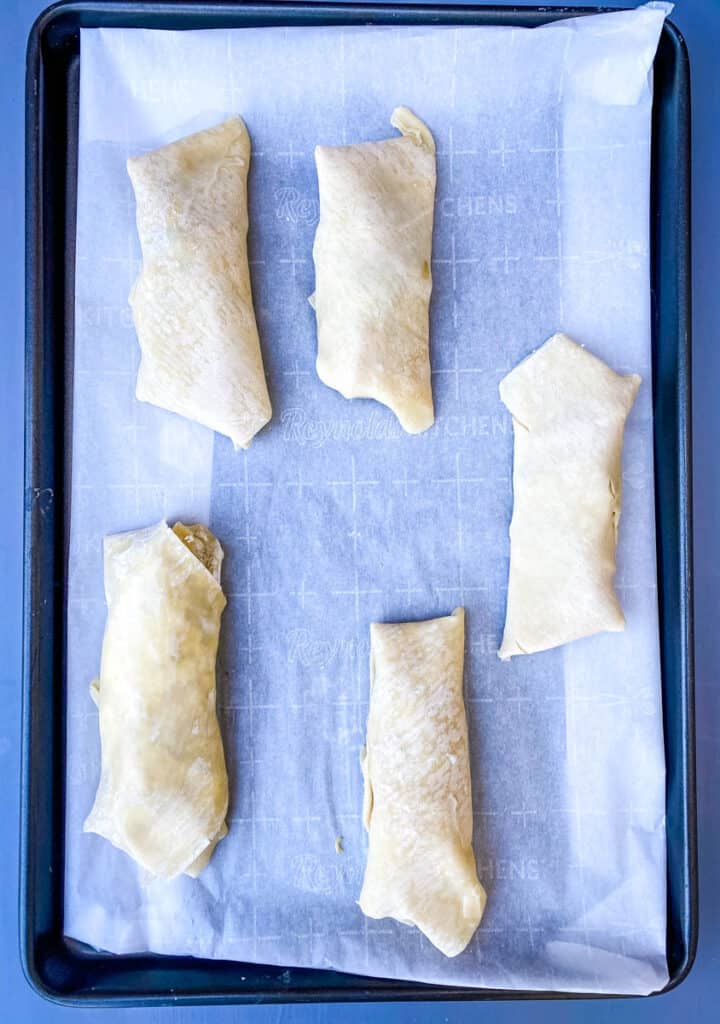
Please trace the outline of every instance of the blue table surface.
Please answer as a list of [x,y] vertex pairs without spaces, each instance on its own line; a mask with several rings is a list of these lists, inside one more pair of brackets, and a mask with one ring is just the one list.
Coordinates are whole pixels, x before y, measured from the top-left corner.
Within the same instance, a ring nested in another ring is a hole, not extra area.
[[693,109],[693,252],[695,575],[700,888],[700,934],[697,961],[687,981],[668,995],[642,1000],[506,1003],[428,1003],[339,1006],[246,1007],[80,1010],[55,1006],[36,995],[24,980],[19,959],[17,905],[21,672],[22,515],[24,300],[24,79],[26,38],[33,20],[46,5],[45,0],[1,0],[0,11],[0,121],[5,134],[0,161],[0,236],[6,249],[0,272],[3,360],[0,375],[0,481],[0,704],[0,951],[0,1016],[9,1023],[67,1021],[81,1015],[84,1022],[102,1019],[165,1022],[250,1021],[254,1024],[342,1021],[462,1022],[482,1018],[486,1021],[664,1021],[717,1019],[720,990],[720,803],[715,792],[720,785],[720,630],[715,619],[720,607],[720,538],[715,529],[720,520],[720,403],[716,398],[720,377],[720,347],[712,324],[720,322],[720,282],[717,253],[720,236],[720,192],[717,167],[720,160],[720,74],[716,64],[720,35],[720,0],[680,0],[672,17],[688,42],[692,73]]

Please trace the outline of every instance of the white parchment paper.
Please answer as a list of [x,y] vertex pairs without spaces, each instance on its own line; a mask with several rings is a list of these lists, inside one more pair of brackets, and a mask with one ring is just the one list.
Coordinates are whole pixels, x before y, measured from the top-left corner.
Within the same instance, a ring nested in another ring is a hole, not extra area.
[[[652,6],[529,30],[498,28],[281,28],[177,33],[111,29],[82,31],[68,666],[66,933],[108,951],[179,953],[483,986],[646,993],[665,983],[665,800],[654,545],[648,227],[652,61],[667,5]],[[217,685],[231,784],[230,831],[200,879],[148,884],[127,856],[80,828],[92,804],[99,773],[99,727],[87,686],[98,671],[104,622],[102,536],[162,518],[208,521],[225,548],[224,586],[229,600],[223,623]],[[138,349],[126,300],[140,257],[125,158],[237,113],[245,117],[252,139],[250,256],[255,302],[275,416],[246,452],[235,453],[228,440],[133,398]],[[512,428],[496,387],[502,375],[558,328],[566,331],[620,371],[639,371],[644,381],[627,429],[618,581],[628,629],[502,665],[496,655],[503,625],[511,506]],[[471,738],[476,857],[489,902],[483,925],[463,955],[447,960],[413,928],[365,919],[356,904],[365,861],[359,758],[367,713],[369,622],[445,615],[461,603],[467,610],[466,696]],[[390,111],[402,102],[427,121],[437,139],[439,176],[433,256],[432,361],[437,423],[420,437],[405,436],[388,409],[369,401],[346,402],[316,377],[312,250],[318,206],[312,147],[390,137]]]

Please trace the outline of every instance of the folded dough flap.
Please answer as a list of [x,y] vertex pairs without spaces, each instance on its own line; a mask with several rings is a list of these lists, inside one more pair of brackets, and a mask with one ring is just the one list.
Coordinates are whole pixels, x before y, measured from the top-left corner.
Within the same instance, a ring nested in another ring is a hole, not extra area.
[[228,785],[221,737],[216,714],[215,666],[221,615],[226,602],[219,583],[222,548],[207,527],[178,524],[173,530],[164,521],[152,527],[109,537],[105,541],[105,580],[108,608],[99,684],[94,694],[99,710],[102,753],[101,776],[95,803],[84,828],[103,835],[154,875],[169,879],[184,871],[194,875],[205,866],[217,842],[226,834]]
[[142,268],[129,296],[142,355],[136,385],[136,397],[198,422],[230,437],[236,447],[245,448],[272,416],[255,318],[247,254],[247,180],[251,149],[250,138],[242,120],[237,117],[127,161],[136,200],[137,226],[142,252]]
[[145,528],[106,536],[103,541],[106,600],[111,604],[113,587],[128,585],[134,576],[139,577],[148,572],[153,563],[162,567],[172,582],[182,583],[184,575],[177,566],[183,566],[203,581],[214,601],[220,599],[223,608],[226,603],[220,584],[222,562],[224,557],[222,546],[209,528],[201,524],[186,525],[178,521],[172,528],[164,521]]
[[418,145],[435,154],[436,148],[434,139],[426,124],[419,119],[414,113],[404,106],[398,106],[393,112],[391,118],[391,125],[397,129],[404,136],[408,137]]
[[587,421],[599,416],[605,421],[617,417],[623,424],[633,404],[642,379],[636,374],[623,376],[617,373],[600,359],[566,335],[558,332],[518,365],[500,383],[499,388],[501,399],[518,423],[531,430],[556,418],[567,420],[574,417]]
[[203,851],[189,866],[185,868],[184,873],[193,878],[197,878],[208,864],[217,845],[228,833],[227,824],[223,821],[220,829],[213,839],[210,841]]
[[621,463],[624,426],[640,384],[640,376],[619,374],[563,333],[555,335],[503,378],[499,394],[514,418],[513,516],[510,526],[511,553],[505,630],[499,656],[505,658],[549,649],[603,631],[624,630],[625,620],[613,584],[622,488]]
[[[180,173],[187,184],[194,180],[198,184],[213,180],[222,161],[231,160],[242,167],[249,163],[251,144],[246,126],[240,116],[234,116],[219,124],[173,141],[144,154],[128,158],[127,167],[138,201],[146,197],[157,205],[157,188],[172,189]],[[169,217],[173,209],[169,207],[165,211]]]
[[319,146],[315,150],[320,202],[320,218],[313,249],[317,285],[311,300],[316,311],[318,330],[317,372],[321,380],[347,398],[371,398],[393,410],[405,432],[419,434],[434,423],[429,352],[429,304],[432,287],[431,257],[436,177],[435,144],[429,128],[406,107],[397,107],[391,122],[401,133],[400,137],[335,147]]
[[366,782],[365,813],[369,836],[367,867],[359,903],[364,913],[371,918],[389,917],[418,927],[445,955],[456,956],[468,944],[484,912],[486,895],[479,882],[472,847],[472,805],[466,718],[462,692],[464,640],[464,612],[461,607],[447,617],[421,622],[372,625],[371,630],[372,680],[364,771]]

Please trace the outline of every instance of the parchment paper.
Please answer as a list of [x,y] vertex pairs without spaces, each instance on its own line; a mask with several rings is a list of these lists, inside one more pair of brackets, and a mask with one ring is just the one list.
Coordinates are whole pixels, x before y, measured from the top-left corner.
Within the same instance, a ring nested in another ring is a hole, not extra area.
[[[529,30],[497,28],[281,28],[177,33],[111,29],[82,31],[70,594],[68,614],[68,797],[65,925],[68,934],[111,952],[150,950],[484,986],[646,993],[665,984],[665,805],[654,538],[648,249],[651,65],[667,4]],[[126,856],[82,829],[100,773],[97,717],[87,687],[98,671],[104,622],[102,536],[162,518],[209,521],[225,548],[224,585],[230,601],[223,622],[218,685],[231,788],[230,831],[201,878],[149,883]],[[250,249],[254,295],[275,417],[246,453],[235,453],[228,440],[133,398],[138,349],[126,300],[140,257],[125,159],[238,112],[245,118],[253,141]],[[511,506],[512,429],[496,388],[502,375],[557,329],[563,329],[621,371],[638,371],[644,379],[626,434],[618,584],[628,629],[502,665],[496,655],[503,625]],[[413,928],[365,919],[356,904],[365,860],[359,757],[367,713],[369,622],[445,615],[461,603],[467,610],[466,688],[474,788],[475,850],[489,905],[481,928],[464,954],[448,961]],[[313,369],[316,347],[311,250],[318,212],[313,146],[391,137],[390,112],[402,102],[428,122],[439,145],[439,176],[433,256],[432,359],[437,425],[418,437],[404,435],[389,410],[370,401],[348,402],[320,383]]]

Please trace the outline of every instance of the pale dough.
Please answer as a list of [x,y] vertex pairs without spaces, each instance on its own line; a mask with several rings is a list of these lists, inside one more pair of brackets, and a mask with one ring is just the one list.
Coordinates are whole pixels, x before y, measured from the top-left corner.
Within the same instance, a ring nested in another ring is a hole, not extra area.
[[215,666],[221,615],[226,603],[219,581],[223,550],[207,527],[159,524],[149,528],[107,537],[104,544],[105,588],[108,612],[103,645],[100,677],[90,690],[98,706],[102,753],[100,781],[94,805],[83,829],[104,836],[154,875],[168,880],[183,872],[195,876],[208,862],[216,844],[227,832],[228,781],[216,711]]
[[311,301],[316,311],[318,336],[317,372],[321,380],[347,398],[373,398],[391,408],[407,433],[426,431],[434,422],[429,353],[429,304],[432,286],[431,255],[436,173],[435,143],[428,127],[405,107],[395,109],[390,122],[403,134],[399,138],[340,147],[317,146],[315,152],[319,186],[320,218],[313,249],[317,285]]
[[246,241],[248,228],[247,180],[252,145],[243,121],[237,117],[128,161],[128,170],[135,192],[138,230],[143,256],[142,269],[129,297],[142,354],[136,389],[137,398],[185,416],[230,437],[236,447],[247,447],[255,434],[270,420],[271,412],[252,300]]
[[359,903],[363,913],[372,918],[390,917],[418,928],[447,956],[456,956],[467,946],[482,917],[487,896],[478,880],[472,845],[473,820],[466,716],[463,698],[464,610],[460,607],[449,616],[426,621],[371,625],[371,688],[366,747],[362,761],[365,782],[364,817],[369,839],[367,866]]
[[499,656],[503,659],[544,650],[602,631],[624,630],[625,620],[613,586],[622,483],[621,462],[624,426],[642,379],[636,375],[621,376],[564,334],[557,334],[515,368],[500,382],[500,396],[512,415],[514,431],[513,511],[510,529],[511,550],[505,630]]

